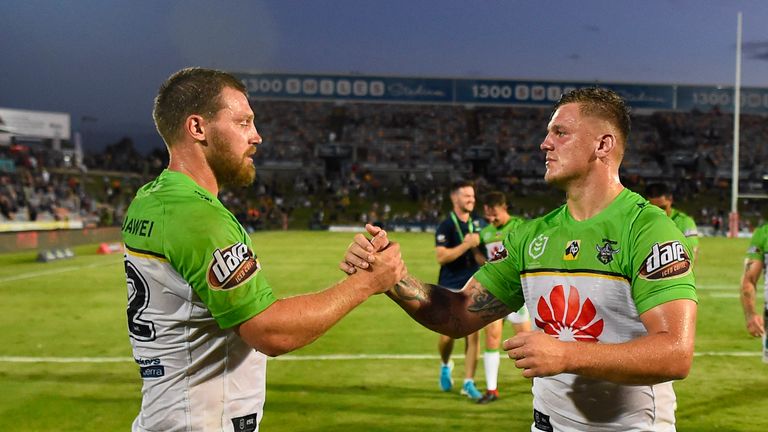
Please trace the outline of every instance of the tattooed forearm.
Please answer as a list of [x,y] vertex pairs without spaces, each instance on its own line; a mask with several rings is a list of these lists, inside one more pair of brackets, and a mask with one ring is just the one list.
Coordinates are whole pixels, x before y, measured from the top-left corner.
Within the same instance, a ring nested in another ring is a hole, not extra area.
[[422,282],[408,275],[391,290],[386,293],[415,320],[426,327],[437,332],[456,338],[463,337],[480,329],[487,324],[504,316],[509,313],[508,307],[496,299],[481,286],[478,282],[473,279],[461,290],[453,290],[439,286]]
[[430,329],[440,332],[456,332],[461,326],[461,322],[456,317],[452,317],[449,296],[458,294],[442,289],[438,286],[422,282],[411,276],[407,276],[387,293],[393,299],[410,315],[418,322]]
[[425,302],[428,297],[428,292],[431,287],[426,284],[424,284],[420,281],[409,275],[408,275],[394,287],[394,292],[400,300],[407,301],[415,300],[421,303]]
[[502,302],[491,294],[478,283],[469,287],[471,291],[471,302],[468,306],[467,310],[471,312],[481,314],[479,315],[485,319],[495,319],[499,317],[508,314],[510,311],[507,305]]

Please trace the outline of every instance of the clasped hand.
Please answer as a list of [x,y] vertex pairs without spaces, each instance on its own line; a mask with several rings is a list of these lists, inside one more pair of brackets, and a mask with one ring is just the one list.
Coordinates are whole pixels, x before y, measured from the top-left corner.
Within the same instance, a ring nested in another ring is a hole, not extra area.
[[398,243],[389,241],[386,231],[373,225],[367,224],[365,228],[371,239],[362,234],[356,234],[348,247],[343,260],[339,263],[339,268],[349,275],[354,275],[361,270],[369,273],[378,283],[377,293],[385,292],[406,276],[407,269],[400,252],[400,247]]

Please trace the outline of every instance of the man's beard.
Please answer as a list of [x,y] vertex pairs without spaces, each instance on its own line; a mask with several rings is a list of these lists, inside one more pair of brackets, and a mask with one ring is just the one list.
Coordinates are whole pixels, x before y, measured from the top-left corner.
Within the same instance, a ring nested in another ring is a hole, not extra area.
[[212,133],[208,141],[211,146],[211,151],[208,159],[208,163],[215,176],[219,186],[241,187],[251,185],[255,178],[255,170],[252,159],[248,156],[251,150],[250,149],[243,154],[237,155],[229,151],[229,145],[215,133]]

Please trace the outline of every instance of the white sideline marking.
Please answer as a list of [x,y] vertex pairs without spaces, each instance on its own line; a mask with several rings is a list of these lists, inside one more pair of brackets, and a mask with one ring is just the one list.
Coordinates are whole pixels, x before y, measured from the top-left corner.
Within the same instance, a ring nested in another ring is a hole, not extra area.
[[[439,355],[426,354],[332,354],[330,355],[286,355],[274,358],[267,358],[271,361],[327,361],[350,360],[434,360],[439,359]],[[0,356],[0,363],[124,363],[133,363],[134,359],[127,357],[35,357],[13,356]],[[706,352],[696,352],[693,356],[702,357],[710,356],[727,357],[757,357],[763,354],[759,351],[721,351],[710,351]],[[453,358],[463,358],[463,355],[454,355]]]
[[720,293],[714,293],[712,294],[708,294],[708,296],[715,298],[740,298],[740,294]]
[[13,363],[110,363],[133,362],[133,359],[128,357],[35,357],[13,356],[0,356],[0,362]]
[[106,263],[101,262],[84,265],[73,266],[44,270],[35,270],[34,272],[24,273],[8,277],[0,278],[0,284],[4,283],[33,278],[46,276],[89,268],[98,267],[103,267]]
[[709,352],[695,352],[693,355],[697,357],[702,356],[724,356],[739,357],[743,357],[762,356],[762,352],[758,351],[738,352],[722,351],[724,352],[715,352],[711,351]]
[[713,285],[697,284],[696,287],[697,290],[732,291],[738,292],[740,289],[740,282],[736,281],[734,284],[720,285]]

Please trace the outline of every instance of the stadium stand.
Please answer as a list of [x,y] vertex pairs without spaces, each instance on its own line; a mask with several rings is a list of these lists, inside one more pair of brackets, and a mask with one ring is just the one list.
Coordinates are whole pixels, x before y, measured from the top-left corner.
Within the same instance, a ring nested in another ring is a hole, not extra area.
[[[539,147],[549,112],[547,108],[265,100],[253,100],[257,127],[265,140],[256,153],[257,182],[245,191],[223,191],[220,198],[249,229],[321,228],[331,224],[376,222],[418,229],[435,224],[443,210],[446,185],[458,177],[476,180],[479,188],[497,188],[510,194],[517,214],[530,217],[542,214],[560,203],[561,197],[544,187],[542,177],[544,168]],[[0,221],[81,220],[88,226],[114,226],[120,223],[125,205],[138,187],[161,170],[167,163],[165,149],[155,149],[143,156],[129,139],[122,139],[96,154],[86,154],[82,167],[67,167],[52,149],[39,148],[0,147]],[[683,112],[661,111],[634,114],[632,139],[624,167],[625,185],[641,192],[647,180],[674,182],[676,201],[703,226],[711,226],[714,233],[722,233],[729,198],[733,118],[716,110]],[[763,115],[742,114],[740,187],[744,192],[764,193],[762,176],[767,171],[768,133]],[[741,208],[744,230],[762,222],[761,201],[747,200]]]

